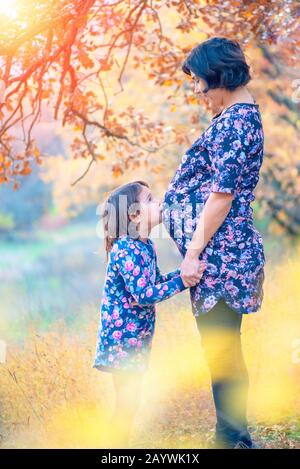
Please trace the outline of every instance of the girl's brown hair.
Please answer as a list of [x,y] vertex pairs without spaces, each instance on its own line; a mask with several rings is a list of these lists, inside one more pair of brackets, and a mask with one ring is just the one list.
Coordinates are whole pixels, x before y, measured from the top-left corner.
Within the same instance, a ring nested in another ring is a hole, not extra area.
[[143,181],[133,181],[119,187],[112,192],[110,194],[103,204],[101,216],[103,218],[104,238],[107,259],[113,245],[116,240],[125,235],[132,235],[133,229],[133,223],[130,218],[130,214],[138,210],[136,205],[139,204],[139,196],[143,186],[150,188],[147,183]]

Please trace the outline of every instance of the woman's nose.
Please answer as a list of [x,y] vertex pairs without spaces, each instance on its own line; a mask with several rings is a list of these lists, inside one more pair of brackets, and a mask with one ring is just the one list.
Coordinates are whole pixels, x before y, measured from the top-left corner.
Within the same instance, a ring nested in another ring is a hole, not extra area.
[[204,94],[200,86],[201,85],[195,85],[194,91],[196,95],[197,94],[201,96],[204,96]]

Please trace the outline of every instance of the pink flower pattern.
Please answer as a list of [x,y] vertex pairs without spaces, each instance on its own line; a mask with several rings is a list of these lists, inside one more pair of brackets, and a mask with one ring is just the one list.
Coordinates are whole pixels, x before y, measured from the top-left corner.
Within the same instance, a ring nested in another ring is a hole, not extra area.
[[211,192],[229,193],[234,195],[231,208],[226,218],[200,255],[200,259],[205,260],[207,265],[199,284],[189,289],[194,316],[207,313],[222,296],[228,305],[239,313],[254,313],[260,309],[264,293],[263,289],[265,257],[262,237],[253,224],[253,210],[250,204],[255,200],[254,190],[259,180],[259,171],[263,162],[264,144],[264,136],[261,117],[258,103],[235,103],[213,118],[211,124],[200,136],[185,153],[163,199],[163,222],[183,257],[186,252],[187,246],[197,225],[197,220]]

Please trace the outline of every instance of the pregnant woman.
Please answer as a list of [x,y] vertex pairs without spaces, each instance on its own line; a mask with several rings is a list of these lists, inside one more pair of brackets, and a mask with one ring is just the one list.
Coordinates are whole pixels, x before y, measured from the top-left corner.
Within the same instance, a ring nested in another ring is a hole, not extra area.
[[[181,274],[186,282],[191,282],[190,294],[192,309],[201,337],[201,342],[210,371],[217,421],[214,448],[256,448],[249,432],[247,420],[248,376],[241,345],[241,327],[243,315],[256,312],[260,309],[263,298],[263,290],[265,257],[262,238],[253,223],[253,210],[250,204],[256,199],[253,193],[259,178],[259,171],[263,161],[264,137],[259,106],[252,97],[246,86],[251,78],[244,54],[236,41],[217,37],[203,42],[191,51],[183,65],[183,71],[191,76],[194,82],[194,92],[206,100],[214,115],[209,126],[185,153],[164,197],[163,204],[163,222],[184,258],[181,267]],[[191,284],[197,273],[200,260],[206,261],[207,267],[200,281],[195,287]]]

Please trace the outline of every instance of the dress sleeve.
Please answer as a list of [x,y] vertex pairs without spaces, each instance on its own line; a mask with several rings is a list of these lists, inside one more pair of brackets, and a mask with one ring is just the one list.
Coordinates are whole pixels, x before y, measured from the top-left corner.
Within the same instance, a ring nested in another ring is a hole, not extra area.
[[240,135],[231,123],[227,128],[216,129],[215,134],[212,139],[212,144],[210,148],[212,167],[214,172],[212,180],[211,192],[217,192],[228,193],[236,195],[245,162],[245,149],[243,143],[243,134]]
[[176,270],[163,274],[161,272],[158,265],[156,263],[156,283],[159,282],[165,282],[172,279],[173,278],[180,275],[180,270],[178,267]]
[[142,306],[154,304],[163,301],[180,292],[188,288],[184,285],[180,275],[175,276],[167,280],[163,281],[163,277],[159,281],[155,283],[151,281],[152,272],[150,270],[149,265],[145,264],[144,259],[140,250],[128,247],[119,251],[115,257],[115,264],[118,270],[123,277],[126,288],[130,293],[138,304]]

